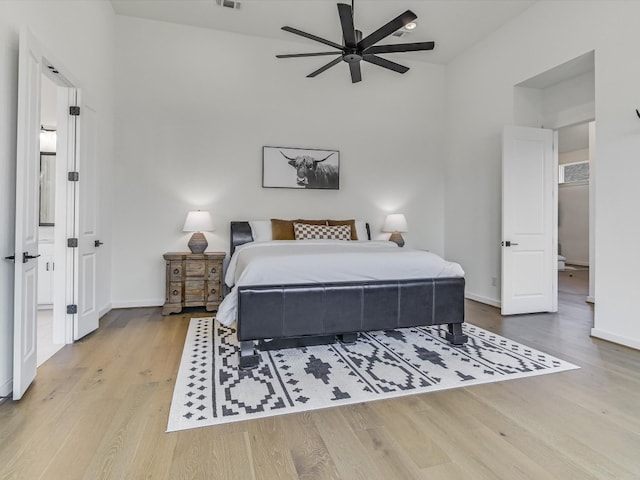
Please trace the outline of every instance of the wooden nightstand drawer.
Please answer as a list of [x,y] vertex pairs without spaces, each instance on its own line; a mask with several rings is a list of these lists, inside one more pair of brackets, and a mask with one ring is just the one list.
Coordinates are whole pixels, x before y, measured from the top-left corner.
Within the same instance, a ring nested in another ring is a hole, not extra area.
[[209,286],[208,293],[208,297],[207,301],[210,302],[218,302],[222,300],[221,291],[221,290],[218,284],[210,284]]
[[185,303],[191,303],[198,302],[203,305],[204,301],[205,285],[205,280],[191,280],[187,279],[185,282],[185,286],[184,299]]
[[204,306],[207,311],[217,310],[218,306],[222,300],[222,285],[221,281],[223,265],[225,254],[214,252],[201,254],[179,253],[168,253],[163,255],[166,262],[166,300],[162,311],[164,315],[181,312],[183,307],[191,307]]
[[170,262],[168,266],[169,271],[170,281],[174,282],[176,281],[181,283],[183,270],[182,263],[183,262]]
[[179,282],[171,282],[168,289],[166,298],[168,303],[180,303],[182,300],[182,284]]
[[208,262],[207,267],[207,276],[209,280],[219,279],[221,275],[221,266],[217,264],[219,263]]
[[198,260],[186,259],[185,265],[186,277],[193,277],[204,278],[205,272],[205,264],[203,260]]

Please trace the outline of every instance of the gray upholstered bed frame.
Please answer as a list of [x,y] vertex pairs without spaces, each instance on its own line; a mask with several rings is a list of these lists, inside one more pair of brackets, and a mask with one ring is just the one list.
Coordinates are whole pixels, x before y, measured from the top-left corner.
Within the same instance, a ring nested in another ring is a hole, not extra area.
[[[448,328],[444,335],[450,343],[458,345],[467,342],[467,336],[463,334],[461,325],[464,321],[464,277],[447,277],[422,279],[275,285],[242,286],[238,288],[238,311],[237,334],[240,345],[240,368],[252,368],[258,365],[260,357],[255,350],[255,341],[259,340],[259,349],[281,348],[285,346],[309,345],[334,341],[336,337],[347,343],[355,342],[359,332],[407,327],[446,324]],[[231,222],[231,256],[237,246],[253,240],[248,222]],[[370,231],[367,223],[367,231],[370,239]]]

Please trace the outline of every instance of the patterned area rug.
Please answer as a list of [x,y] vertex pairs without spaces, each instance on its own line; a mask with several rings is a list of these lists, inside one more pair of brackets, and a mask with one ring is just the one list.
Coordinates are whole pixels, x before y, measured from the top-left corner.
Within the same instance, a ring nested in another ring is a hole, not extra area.
[[333,344],[262,352],[260,365],[256,369],[245,371],[238,370],[238,347],[234,328],[223,327],[211,317],[191,318],[171,406],[167,431],[173,431],[348,404],[569,370],[579,367],[472,325],[464,324],[463,329],[470,339],[463,347],[452,347],[444,338],[444,327],[418,327],[361,334],[354,345]]

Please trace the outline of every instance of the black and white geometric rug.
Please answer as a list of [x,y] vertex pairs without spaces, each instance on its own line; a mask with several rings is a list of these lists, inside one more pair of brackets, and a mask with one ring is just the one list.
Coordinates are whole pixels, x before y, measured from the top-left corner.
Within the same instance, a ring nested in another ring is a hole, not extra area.
[[362,333],[354,345],[334,344],[261,352],[262,360],[256,369],[244,371],[238,369],[238,347],[234,328],[222,326],[210,317],[191,319],[172,400],[167,431],[173,431],[368,401],[576,369],[577,366],[469,324],[464,324],[463,329],[470,339],[463,347],[453,347],[443,337],[445,327],[419,327]]

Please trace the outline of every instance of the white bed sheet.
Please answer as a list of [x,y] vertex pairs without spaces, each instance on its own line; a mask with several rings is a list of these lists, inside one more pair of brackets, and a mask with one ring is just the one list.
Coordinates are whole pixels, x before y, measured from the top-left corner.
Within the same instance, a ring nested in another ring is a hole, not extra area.
[[443,277],[462,277],[465,273],[459,264],[447,261],[432,252],[399,248],[394,242],[382,241],[304,240],[306,241],[286,241],[252,242],[237,247],[229,263],[225,279],[226,285],[232,289],[220,305],[216,317],[223,325],[232,325],[237,317],[237,287],[244,285],[295,284],[352,281],[409,279]]

